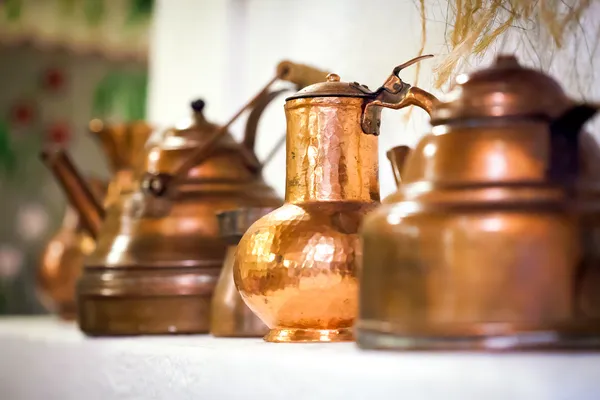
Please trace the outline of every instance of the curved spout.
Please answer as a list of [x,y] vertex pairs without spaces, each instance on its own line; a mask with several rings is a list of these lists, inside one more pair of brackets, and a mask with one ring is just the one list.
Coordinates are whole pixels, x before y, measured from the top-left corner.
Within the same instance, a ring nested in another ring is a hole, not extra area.
[[68,155],[62,150],[54,151],[42,151],[41,158],[44,163],[52,172],[61,186],[71,204],[77,211],[80,217],[80,221],[83,227],[89,234],[92,238],[97,239],[98,233],[104,217],[104,210],[85,181],[76,169]]
[[401,186],[402,180],[401,174],[402,170],[407,158],[411,151],[410,147],[404,145],[393,148],[387,151],[386,155],[391,164],[394,175],[395,182],[398,188]]

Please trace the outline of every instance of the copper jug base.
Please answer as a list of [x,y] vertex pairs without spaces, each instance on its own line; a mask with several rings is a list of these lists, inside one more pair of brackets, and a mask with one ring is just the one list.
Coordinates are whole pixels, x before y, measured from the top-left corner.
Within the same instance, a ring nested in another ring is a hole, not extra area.
[[146,297],[80,297],[79,327],[87,336],[123,336],[173,334],[207,333],[209,329],[210,296],[190,296]]
[[211,299],[219,272],[219,268],[211,268],[210,264],[204,268],[184,267],[146,267],[140,266],[125,268],[86,267],[78,285],[78,320],[80,328],[85,334],[92,336],[141,335],[208,333],[209,325]]
[[363,349],[378,350],[422,351],[538,351],[583,350],[587,351],[594,350],[600,350],[600,335],[587,334],[565,333],[554,331],[526,331],[494,335],[477,335],[460,337],[442,336],[404,336],[384,332],[362,329],[357,329],[356,333],[358,346]]
[[353,341],[353,332],[352,328],[331,329],[312,329],[290,328],[278,328],[274,329],[271,329],[268,334],[263,339],[268,342],[281,343],[295,343],[318,342],[336,342]]

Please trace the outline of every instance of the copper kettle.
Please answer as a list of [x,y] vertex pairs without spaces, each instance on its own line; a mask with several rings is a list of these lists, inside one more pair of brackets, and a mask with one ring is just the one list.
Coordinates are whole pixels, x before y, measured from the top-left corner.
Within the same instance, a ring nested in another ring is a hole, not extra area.
[[[219,126],[208,122],[203,115],[204,101],[197,101],[192,104],[193,120],[191,125],[182,129],[168,129],[156,143],[149,143],[146,151],[140,151],[143,162],[135,192],[128,196],[119,215],[121,223],[118,229],[105,238],[100,236],[98,246],[105,242],[102,256],[88,261],[79,285],[79,323],[82,330],[89,335],[128,335],[208,332],[210,301],[225,254],[226,244],[219,236],[215,212],[243,206],[267,206],[281,203],[276,194],[261,178],[261,165],[253,154],[253,147],[256,125],[264,107],[279,93],[266,88],[242,109],[253,108],[248,121],[244,143],[238,143],[227,133],[227,128],[242,112],[237,113],[227,125]],[[283,62],[275,79],[294,77],[294,73],[303,67]],[[308,79],[303,75],[297,80]]]
[[[81,225],[77,213],[71,206],[67,206],[61,227],[44,248],[40,258],[40,263],[36,275],[36,289],[39,299],[46,309],[56,314],[64,320],[72,320],[76,318],[76,301],[75,288],[82,271],[84,258],[94,250],[95,242]],[[102,199],[106,191],[106,185],[100,179],[89,179],[90,185],[97,199]]]
[[577,141],[582,124],[596,112],[596,107],[575,104],[565,96],[557,82],[540,72],[521,67],[513,56],[500,56],[491,67],[459,78],[447,101],[435,103],[431,115],[432,133],[423,137],[406,162],[401,189],[365,220],[362,232],[364,247],[359,318],[356,326],[358,345],[363,348],[399,349],[522,349],[577,346],[599,341],[600,324],[577,317],[579,295],[577,278],[583,253],[580,239],[582,211],[599,213],[599,203],[583,198],[578,183]]
[[356,274],[361,253],[357,229],[364,215],[379,203],[378,158],[378,137],[365,133],[378,133],[382,107],[397,109],[413,104],[426,107],[432,100],[431,95],[400,80],[398,72],[422,58],[418,58],[396,68],[382,87],[375,91],[357,83],[342,82],[336,74],[328,74],[327,81],[312,85],[286,99],[287,137],[286,197],[284,205],[253,224],[244,235],[238,246],[234,270],[235,282],[245,302],[271,329],[264,340],[275,342],[322,342],[351,340],[353,323],[357,310],[358,284]]

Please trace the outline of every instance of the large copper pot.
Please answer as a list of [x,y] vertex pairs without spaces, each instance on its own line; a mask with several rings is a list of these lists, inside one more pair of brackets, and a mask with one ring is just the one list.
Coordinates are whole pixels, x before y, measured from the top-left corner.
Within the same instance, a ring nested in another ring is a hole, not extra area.
[[[218,211],[247,206],[265,206],[281,204],[277,195],[261,178],[261,165],[252,151],[257,121],[264,108],[276,93],[265,89],[244,108],[255,108],[248,121],[246,136],[241,144],[236,142],[226,129],[242,112],[237,113],[228,124],[220,126],[208,122],[203,115],[204,101],[197,101],[192,104],[193,122],[183,129],[170,129],[146,147],[146,151],[138,149],[142,164],[135,181],[135,190],[124,197],[113,226],[110,212],[105,223],[101,224],[102,210],[88,194],[85,186],[64,154],[54,154],[48,159],[69,193],[74,204],[87,219],[97,221],[101,227],[96,251],[88,259],[78,288],[80,328],[88,335],[126,335],[182,333],[203,333],[209,330],[210,302],[226,250],[226,243],[220,238],[215,215]],[[289,63],[282,63],[277,78],[288,78],[302,68]]]
[[582,125],[596,111],[592,106],[576,105],[566,97],[557,83],[542,73],[521,67],[513,56],[500,56],[490,68],[457,79],[458,83],[447,102],[435,103],[432,113],[432,133],[423,137],[406,162],[399,191],[365,220],[362,232],[364,246],[359,319],[357,323],[357,340],[360,347],[396,349],[475,349],[563,347],[599,343],[600,325],[578,315],[581,292],[577,286],[583,252],[580,239],[583,213],[598,213],[600,204],[578,185],[577,138]]
[[356,275],[361,252],[357,230],[364,215],[379,203],[378,158],[377,136],[365,134],[379,132],[381,107],[399,109],[410,104],[422,105],[431,101],[430,95],[401,81],[398,74],[403,67],[412,64],[416,59],[395,69],[384,85],[374,92],[360,84],[341,82],[339,76],[330,73],[326,81],[307,87],[286,100],[285,109],[287,121],[287,171],[285,204],[252,225],[239,242],[234,269],[235,282],[245,302],[271,329],[264,340],[275,342],[340,341],[352,339],[352,327],[357,311],[358,284]]

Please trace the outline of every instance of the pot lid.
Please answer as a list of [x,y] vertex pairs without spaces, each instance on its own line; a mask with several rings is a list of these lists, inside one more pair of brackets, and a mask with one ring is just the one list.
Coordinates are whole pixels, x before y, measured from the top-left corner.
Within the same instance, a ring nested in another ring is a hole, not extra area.
[[[204,140],[217,130],[219,126],[208,121],[204,118],[203,110],[205,106],[205,102],[201,99],[191,102],[192,116],[191,121],[181,126],[179,125],[169,129],[163,134],[162,140],[159,141],[158,146],[162,148],[169,149],[195,147],[202,144]],[[233,138],[229,134],[224,134],[219,142],[223,144],[227,142],[234,144]]]
[[350,83],[341,81],[339,75],[331,73],[327,75],[325,82],[320,82],[306,87],[286,99],[286,101],[301,98],[324,97],[369,97],[373,95],[367,86],[359,84],[355,82]]
[[559,84],[548,75],[533,69],[522,67],[514,56],[506,55],[497,56],[494,64],[490,67],[474,73],[469,76],[463,75],[457,77],[455,86],[448,96],[448,101],[438,103],[432,114],[432,124],[439,124],[450,120],[495,117],[524,117],[539,116],[554,117],[561,113],[569,105],[569,101]]

